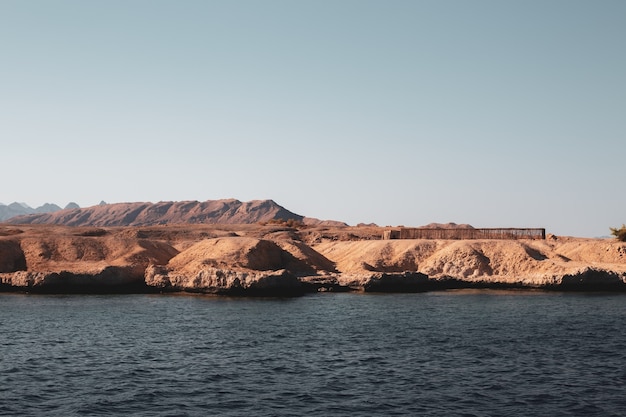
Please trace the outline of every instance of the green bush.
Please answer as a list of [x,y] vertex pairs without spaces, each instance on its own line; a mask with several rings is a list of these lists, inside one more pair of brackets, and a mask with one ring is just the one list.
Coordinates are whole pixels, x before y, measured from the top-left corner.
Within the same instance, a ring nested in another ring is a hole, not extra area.
[[626,242],[626,225],[623,224],[621,228],[617,229],[618,228],[610,228],[611,232],[612,235],[616,237],[619,241]]

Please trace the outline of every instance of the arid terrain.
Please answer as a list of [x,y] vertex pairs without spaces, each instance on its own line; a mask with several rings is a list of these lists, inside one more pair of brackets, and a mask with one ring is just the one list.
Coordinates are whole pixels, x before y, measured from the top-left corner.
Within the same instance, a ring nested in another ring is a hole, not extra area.
[[[147,202],[133,202],[108,204],[104,203],[94,206],[82,208],[75,205],[63,209],[38,212],[4,219],[5,222],[15,224],[51,224],[73,226],[146,226],[170,224],[250,224],[275,220],[290,220],[310,225],[346,225],[336,221],[323,221],[313,218],[308,218],[294,213],[279,205],[272,200],[256,200],[244,202],[234,199],[222,199],[203,201],[163,201],[155,203]],[[19,207],[19,203],[13,203],[5,208]],[[47,207],[59,207],[48,203]],[[44,210],[44,206],[36,210]]]
[[381,240],[385,228],[374,226],[359,227],[307,225],[285,221],[249,224],[187,224],[152,226],[117,226],[113,227],[40,225],[0,225],[0,288],[5,291],[76,292],[182,291],[224,294],[296,294],[317,291],[419,291],[454,288],[533,288],[575,290],[626,290],[626,244],[612,239],[589,239],[549,236],[544,240]]

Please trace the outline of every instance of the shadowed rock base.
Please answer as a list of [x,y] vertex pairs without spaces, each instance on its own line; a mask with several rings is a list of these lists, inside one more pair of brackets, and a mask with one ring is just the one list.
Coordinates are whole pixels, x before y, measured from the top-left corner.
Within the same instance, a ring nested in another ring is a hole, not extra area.
[[587,268],[573,274],[569,274],[542,284],[479,279],[433,278],[418,272],[376,273],[360,274],[329,274],[299,277],[286,270],[266,271],[236,270],[206,267],[191,274],[173,273],[164,267],[151,265],[146,270],[130,267],[106,267],[93,273],[16,271],[12,273],[0,273],[0,291],[11,292],[24,292],[44,294],[112,294],[188,292],[230,296],[275,297],[289,297],[320,292],[410,293],[459,289],[535,289],[555,291],[597,291],[626,292],[626,285],[621,274],[609,271]]
[[280,288],[246,288],[220,289],[198,290],[189,289],[181,290],[173,290],[168,292],[179,292],[207,294],[234,297],[296,297],[315,292],[305,285],[296,287]]
[[46,294],[116,294],[139,293],[157,293],[158,289],[148,286],[144,281],[141,269],[130,267],[116,267],[108,266],[99,271],[91,273],[78,273],[66,271],[56,272],[39,272],[17,271],[13,273],[0,274],[1,290]]
[[36,294],[121,294],[154,294],[159,293],[158,289],[153,288],[148,286],[143,283],[134,283],[136,284],[114,285],[68,285],[58,284],[46,286],[35,287],[31,287],[27,289],[15,289],[14,291],[26,292]]
[[626,286],[618,283],[572,283],[539,287],[502,283],[495,283],[465,282],[452,279],[450,280],[435,280],[418,284],[406,285],[379,284],[369,285],[361,289],[357,289],[338,285],[318,285],[304,284],[296,287],[280,288],[243,288],[221,289],[160,289],[141,283],[118,285],[65,285],[61,284],[24,288],[0,285],[0,292],[26,292],[36,294],[138,294],[183,293],[210,294],[221,296],[244,297],[296,297],[319,292],[354,292],[377,293],[416,293],[464,289],[518,290],[531,289],[561,292],[626,292]]
[[577,274],[564,275],[560,284],[545,288],[550,290],[571,291],[599,291],[622,292],[626,292],[626,286],[620,274],[610,271],[599,270],[591,268],[588,268]]

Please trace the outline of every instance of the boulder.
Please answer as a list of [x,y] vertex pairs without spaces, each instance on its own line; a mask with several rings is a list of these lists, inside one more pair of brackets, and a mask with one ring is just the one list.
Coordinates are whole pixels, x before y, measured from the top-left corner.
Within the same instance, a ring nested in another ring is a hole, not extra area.
[[267,271],[238,270],[209,267],[202,268],[191,274],[187,273],[181,274],[169,271],[165,267],[151,266],[146,269],[145,280],[147,285],[163,291],[181,291],[233,295],[260,295],[265,296],[288,295],[298,295],[307,291],[307,286],[300,281],[296,276],[285,270]]

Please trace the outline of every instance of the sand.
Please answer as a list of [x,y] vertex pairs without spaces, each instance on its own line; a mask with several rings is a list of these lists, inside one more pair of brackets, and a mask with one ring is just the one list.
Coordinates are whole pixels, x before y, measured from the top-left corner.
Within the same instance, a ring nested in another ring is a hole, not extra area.
[[271,289],[295,288],[302,284],[301,290],[374,289],[373,283],[388,282],[387,290],[418,290],[427,283],[481,284],[486,286],[507,285],[519,287],[546,288],[569,286],[621,288],[626,281],[626,244],[612,239],[588,239],[552,236],[545,240],[381,240],[383,228],[376,227],[314,226],[296,228],[273,224],[247,224],[243,225],[188,225],[137,227],[76,227],[41,225],[0,225],[0,280],[4,289],[34,290],[53,285],[62,291],[64,285],[113,283],[121,285],[131,284],[178,291],[226,292],[230,289],[263,288]]

